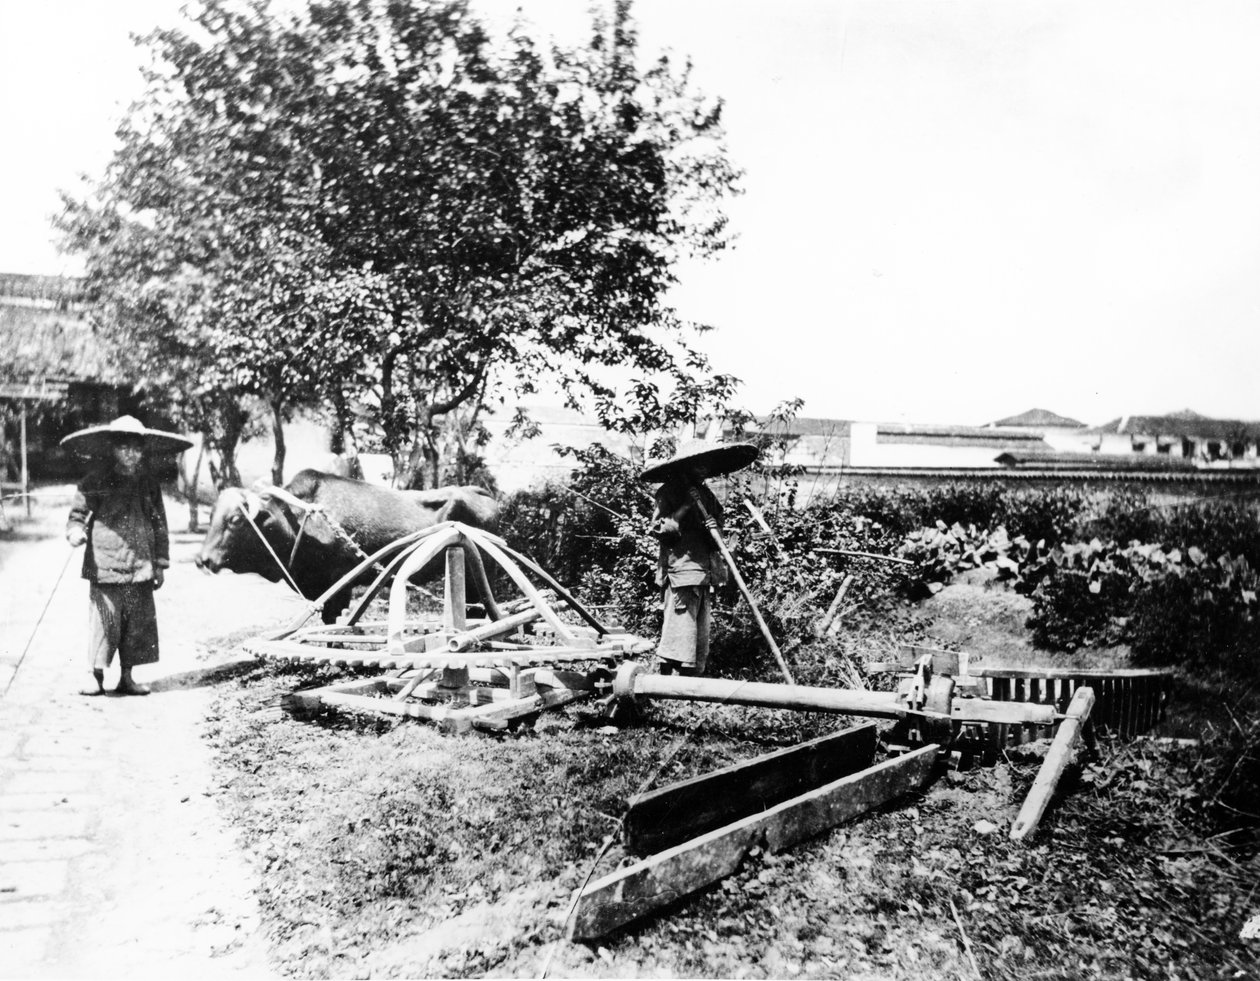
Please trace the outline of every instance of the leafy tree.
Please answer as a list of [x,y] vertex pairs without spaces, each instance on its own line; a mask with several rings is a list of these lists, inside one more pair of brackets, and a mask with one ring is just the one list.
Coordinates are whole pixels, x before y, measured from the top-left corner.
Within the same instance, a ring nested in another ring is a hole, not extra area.
[[712,372],[666,298],[679,259],[710,254],[728,244],[720,204],[737,182],[722,145],[721,107],[692,92],[689,67],[665,58],[641,68],[628,2],[619,2],[610,21],[596,21],[588,45],[572,50],[537,44],[518,28],[496,45],[461,0],[322,0],[295,14],[274,13],[265,1],[202,0],[189,28],[156,32],[144,39],[156,58],[148,89],[120,132],[121,146],[91,201],[67,204],[68,244],[84,252],[101,297],[157,282],[168,303],[160,318],[135,308],[114,320],[121,334],[155,342],[174,329],[205,355],[204,375],[268,400],[277,419],[296,401],[323,400],[345,424],[354,405],[370,412],[405,484],[437,482],[446,423],[464,420],[454,442],[464,447],[483,406],[505,403],[552,379],[574,406],[589,395],[609,426],[630,429],[694,416],[703,403],[729,399],[735,380]]

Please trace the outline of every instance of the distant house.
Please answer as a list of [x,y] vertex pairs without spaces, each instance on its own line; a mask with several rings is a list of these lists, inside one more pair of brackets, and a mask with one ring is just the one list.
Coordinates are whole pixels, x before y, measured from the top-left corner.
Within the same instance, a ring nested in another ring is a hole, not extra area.
[[785,421],[760,416],[756,421],[762,432],[786,443],[777,462],[810,470],[926,468],[998,469],[997,456],[1002,452],[1052,450],[1039,433],[1020,429],[998,429],[990,427],[886,423],[811,418],[796,418]]
[[1260,422],[1206,417],[1189,409],[1164,415],[1127,415],[1086,431],[1096,452],[1108,454],[1133,454],[1186,460],[1201,468],[1260,468]]
[[1065,452],[1090,452],[1093,448],[1093,440],[1085,423],[1041,408],[1034,408],[1020,414],[1002,419],[989,424],[992,428],[1013,428],[1037,432],[1054,451]]

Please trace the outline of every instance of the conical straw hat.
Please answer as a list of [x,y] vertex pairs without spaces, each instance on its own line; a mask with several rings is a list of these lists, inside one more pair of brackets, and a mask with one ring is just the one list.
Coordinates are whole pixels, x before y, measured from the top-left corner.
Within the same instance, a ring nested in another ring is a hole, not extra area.
[[651,462],[641,473],[641,480],[657,483],[664,482],[697,466],[703,466],[708,476],[717,476],[734,472],[746,467],[756,460],[759,454],[758,447],[747,443],[727,443],[717,444],[699,440],[692,440],[680,445],[673,455],[667,459]]
[[193,446],[192,440],[182,435],[148,428],[133,416],[123,415],[105,425],[86,428],[67,435],[60,441],[63,446],[83,455],[106,454],[110,452],[117,436],[141,437],[144,441],[145,450],[150,453],[179,453]]

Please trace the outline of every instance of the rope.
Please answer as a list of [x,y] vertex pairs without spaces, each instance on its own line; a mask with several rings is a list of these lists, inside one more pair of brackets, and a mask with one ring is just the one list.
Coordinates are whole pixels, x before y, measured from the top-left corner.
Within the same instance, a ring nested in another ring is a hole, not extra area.
[[294,590],[300,596],[304,595],[296,583],[286,567],[249,514],[242,500],[237,505],[248,525],[252,528],[287,580]]
[[3,691],[0,695],[2,698],[7,694],[15,679],[18,671],[21,667],[47,612],[74,555],[73,549],[68,554],[54,585],[35,624],[23,650]]
[[[340,523],[330,515],[320,506],[299,500],[295,502],[304,508],[299,530],[290,556],[289,565],[293,562],[305,531],[306,523],[312,513],[317,514],[326,522],[336,537],[340,538],[354,553],[360,560],[370,557]],[[238,508],[259,537],[292,587],[299,595],[303,595],[290,574],[288,569],[267,541],[248,513],[243,502],[238,502]],[[435,601],[441,601],[433,593],[415,584],[408,582],[407,587]]]

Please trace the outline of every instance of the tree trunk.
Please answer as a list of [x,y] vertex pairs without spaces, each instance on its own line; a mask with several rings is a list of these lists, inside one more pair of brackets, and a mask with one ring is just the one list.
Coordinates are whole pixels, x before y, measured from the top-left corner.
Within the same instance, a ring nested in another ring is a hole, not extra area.
[[429,487],[436,488],[441,485],[440,462],[440,457],[435,440],[432,439],[432,433],[426,441],[423,450],[425,469],[425,478]]
[[236,461],[237,449],[248,420],[248,415],[235,397],[227,393],[221,393],[210,415],[210,420],[203,429],[202,440],[206,449],[220,458],[217,467],[212,455],[208,464],[216,490],[231,486],[241,486],[242,482]]
[[211,476],[217,490],[221,490],[227,487],[237,487],[242,486],[242,482],[235,458],[236,450],[236,441],[231,444],[214,447],[219,459],[218,467],[211,459],[209,466]]
[[199,445],[197,457],[185,487],[189,510],[188,532],[199,533],[199,504],[198,495],[200,470],[205,454],[206,444],[204,436]]
[[283,426],[283,401],[276,399],[271,401],[274,448],[274,453],[271,477],[274,485],[281,488],[284,483],[284,469],[286,453],[286,447]]
[[433,412],[427,407],[420,410],[414,423],[416,428],[414,439],[406,454],[399,452],[394,454],[395,470],[395,488],[420,490],[437,487],[437,451],[433,428]]

